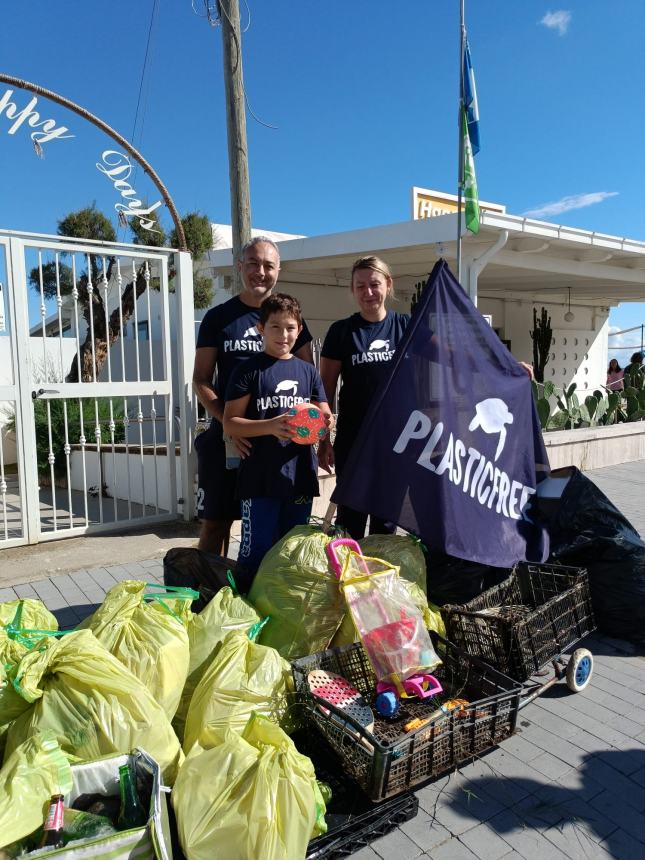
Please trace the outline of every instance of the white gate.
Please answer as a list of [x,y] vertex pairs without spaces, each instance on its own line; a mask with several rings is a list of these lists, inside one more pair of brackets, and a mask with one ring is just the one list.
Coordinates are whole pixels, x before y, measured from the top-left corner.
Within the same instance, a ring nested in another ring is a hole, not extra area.
[[[193,514],[193,476],[192,431],[194,419],[190,385],[194,339],[191,261],[188,253],[0,231],[0,548],[92,532],[133,528],[177,518],[180,507],[186,520]],[[175,292],[168,291],[171,276]]]

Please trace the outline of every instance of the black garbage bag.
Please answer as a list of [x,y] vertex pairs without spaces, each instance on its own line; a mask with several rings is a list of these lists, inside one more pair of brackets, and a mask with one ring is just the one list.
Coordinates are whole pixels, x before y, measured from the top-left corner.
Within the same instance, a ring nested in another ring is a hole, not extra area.
[[551,560],[586,568],[589,575],[592,603],[598,628],[611,636],[637,642],[645,642],[645,544],[631,524],[595,484],[577,469],[572,467],[552,472],[553,478],[570,476],[559,500],[551,502],[546,508],[551,544]]
[[235,580],[237,566],[235,561],[194,548],[173,548],[166,553],[163,563],[164,573],[164,584],[168,586],[182,586],[192,588],[200,592],[200,599],[192,603],[192,611],[200,612],[220,589],[231,584],[228,577],[229,571]]
[[440,606],[448,603],[460,605],[467,602],[507,578],[510,572],[508,568],[498,568],[454,557],[432,549],[427,556],[427,589],[428,599]]

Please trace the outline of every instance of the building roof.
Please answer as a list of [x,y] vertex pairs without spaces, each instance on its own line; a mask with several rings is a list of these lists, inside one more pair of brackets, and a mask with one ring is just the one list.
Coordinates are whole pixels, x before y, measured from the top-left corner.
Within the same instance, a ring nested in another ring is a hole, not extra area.
[[[478,295],[488,297],[530,294],[532,300],[546,301],[567,295],[570,287],[572,299],[607,307],[626,301],[645,301],[645,243],[502,213],[482,212],[480,232],[475,236],[462,230],[462,262],[475,261],[498,242],[507,241],[492,256],[478,277]],[[456,268],[457,214],[319,236],[298,238],[279,242],[281,257],[281,283],[318,284],[346,287],[352,263],[359,256],[366,254],[382,256],[392,268],[398,290],[409,293],[416,282],[423,280],[440,257],[447,259],[452,269]],[[229,274],[232,266],[231,250],[211,251],[210,260],[218,274]]]

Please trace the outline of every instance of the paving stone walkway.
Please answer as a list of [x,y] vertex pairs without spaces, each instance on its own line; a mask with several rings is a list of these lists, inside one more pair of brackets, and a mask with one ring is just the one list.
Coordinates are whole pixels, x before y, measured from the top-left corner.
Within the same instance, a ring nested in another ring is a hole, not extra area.
[[[419,857],[440,860],[519,858],[526,860],[606,858],[633,860],[645,857],[645,649],[595,633],[582,643],[594,653],[594,675],[590,685],[583,693],[572,695],[562,682],[520,712],[516,735],[481,758],[417,791],[420,811],[415,818],[353,855],[354,860],[412,860]],[[39,597],[57,617],[61,628],[73,627],[90,614],[116,582],[131,578],[161,583],[163,571],[161,559],[78,571],[0,590],[0,602],[21,597]],[[630,519],[641,534],[645,533],[645,460],[588,474]]]

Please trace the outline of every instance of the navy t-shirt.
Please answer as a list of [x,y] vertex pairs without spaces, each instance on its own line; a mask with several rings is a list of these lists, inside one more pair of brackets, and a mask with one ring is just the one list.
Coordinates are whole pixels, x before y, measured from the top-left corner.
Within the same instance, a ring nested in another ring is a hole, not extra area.
[[[283,414],[296,404],[309,401],[327,402],[320,376],[314,366],[295,357],[288,359],[276,359],[263,352],[233,369],[226,393],[226,401],[235,400],[250,394],[251,398],[244,417],[251,419],[269,419]],[[317,458],[312,446],[279,439],[272,435],[249,438],[252,445],[251,454],[240,463],[236,496],[241,499],[265,497],[286,499],[318,495]]]
[[321,353],[323,357],[341,362],[341,372],[342,386],[339,393],[338,418],[335,446],[337,465],[341,465],[348,453],[374,395],[378,391],[387,375],[394,353],[403,336],[410,319],[410,315],[396,313],[390,310],[383,321],[369,322],[358,313],[332,324],[325,338]]
[[[196,348],[217,348],[215,390],[221,398],[225,396],[230,376],[239,361],[247,359],[263,352],[263,342],[257,326],[260,316],[259,308],[249,307],[237,296],[224,303],[210,309],[201,322],[197,340]],[[303,328],[294,346],[294,353],[313,339],[304,321]]]

